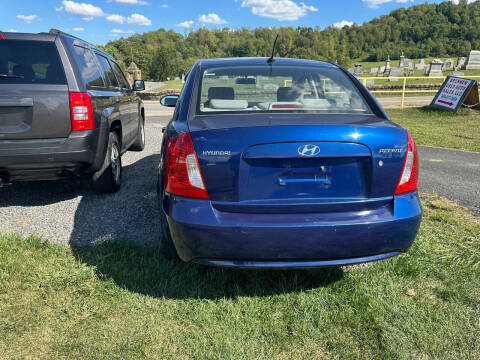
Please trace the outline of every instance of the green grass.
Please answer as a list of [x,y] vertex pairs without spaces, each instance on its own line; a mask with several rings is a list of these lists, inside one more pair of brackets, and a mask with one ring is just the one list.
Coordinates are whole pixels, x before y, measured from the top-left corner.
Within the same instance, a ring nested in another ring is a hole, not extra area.
[[162,82],[165,84],[163,87],[156,89],[155,89],[151,92],[160,92],[167,89],[173,89],[180,90],[183,88],[183,84],[181,79],[179,80],[172,80]]
[[395,109],[389,109],[387,112],[393,121],[410,130],[415,139],[417,144],[450,148],[480,152],[480,111],[468,109],[460,109],[457,114],[425,108],[410,108],[405,110]]
[[406,254],[365,267],[358,266],[345,269],[297,271],[250,271],[224,270],[164,261],[156,250],[123,243],[109,243],[89,248],[73,248],[51,245],[37,238],[23,239],[14,235],[0,235],[0,359],[11,359],[260,359],[480,359],[480,222],[465,210],[452,203],[433,196],[424,196],[424,220],[412,249]]

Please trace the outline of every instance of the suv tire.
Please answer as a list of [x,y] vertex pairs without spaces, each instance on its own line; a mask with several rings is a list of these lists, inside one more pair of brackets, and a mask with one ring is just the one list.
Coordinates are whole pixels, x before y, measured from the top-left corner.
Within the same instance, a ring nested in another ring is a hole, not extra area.
[[145,147],[145,121],[143,117],[144,116],[140,116],[138,130],[137,137],[135,141],[131,146],[129,150],[134,151],[143,151]]
[[120,152],[120,144],[118,136],[115,132],[110,132],[109,135],[108,147],[102,168],[93,174],[90,181],[92,186],[96,191],[104,193],[113,193],[118,191],[121,187],[122,173],[122,164]]

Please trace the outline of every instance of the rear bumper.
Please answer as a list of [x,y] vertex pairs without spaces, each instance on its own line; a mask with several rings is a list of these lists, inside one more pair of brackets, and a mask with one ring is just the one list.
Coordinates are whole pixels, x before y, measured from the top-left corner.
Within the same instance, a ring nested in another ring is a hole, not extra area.
[[221,212],[215,209],[209,201],[172,197],[165,201],[167,217],[173,239],[178,253],[182,260],[218,266],[265,268],[299,268],[344,265],[378,260],[397,255],[408,250],[415,238],[421,221],[422,211],[417,192],[415,192],[397,196],[387,205],[375,210],[340,213],[250,214]]
[[86,172],[98,170],[101,166],[105,155],[106,145],[108,138],[108,130],[103,126],[98,129],[73,133],[67,138],[20,140],[0,140],[0,177],[10,180],[37,180],[63,177],[70,174],[80,174]]
[[293,260],[285,261],[238,261],[199,259],[192,260],[193,262],[204,265],[225,267],[248,268],[255,269],[255,268],[278,269],[298,268],[299,269],[329,267],[347,265],[351,265],[375,261],[389,258],[400,254],[402,253],[398,251],[388,253],[370,256],[354,258],[330,260],[301,260],[297,261]]

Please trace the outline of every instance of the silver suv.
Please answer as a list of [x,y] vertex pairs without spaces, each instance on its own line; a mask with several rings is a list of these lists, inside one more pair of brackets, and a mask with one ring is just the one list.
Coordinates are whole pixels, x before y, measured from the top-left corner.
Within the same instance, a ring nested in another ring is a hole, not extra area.
[[48,33],[31,34],[19,33],[0,33],[0,181],[7,182],[19,180],[41,180],[83,176],[97,190],[103,192],[117,192],[121,186],[122,170],[121,155],[128,150],[143,151],[145,144],[145,133],[144,128],[145,114],[142,102],[135,92],[145,89],[143,81],[136,81],[132,89],[115,59],[101,50],[78,38],[53,29]]

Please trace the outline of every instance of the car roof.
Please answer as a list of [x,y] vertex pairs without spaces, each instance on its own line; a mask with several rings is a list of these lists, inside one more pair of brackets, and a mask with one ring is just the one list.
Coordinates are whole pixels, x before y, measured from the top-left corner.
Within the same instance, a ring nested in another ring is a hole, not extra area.
[[[199,65],[203,67],[232,66],[251,65],[268,65],[267,60],[270,58],[264,57],[234,57],[230,58],[224,58],[206,59],[198,60]],[[328,62],[312,60],[303,59],[285,58],[275,57],[274,60],[273,66],[278,65],[312,66],[323,67],[337,68],[338,66]]]
[[3,36],[5,40],[23,40],[44,41],[55,41],[57,34],[45,33],[32,33],[10,32],[6,32],[0,31],[0,32]]
[[77,43],[82,46],[91,48],[100,53],[104,56],[116,62],[115,58],[109,54],[95,46],[82,39],[70,34],[55,29],[51,29],[48,33],[44,32],[38,33],[30,33],[8,32],[0,32],[6,40],[22,40],[45,41],[49,41],[53,42],[58,37],[68,37],[72,39]]

